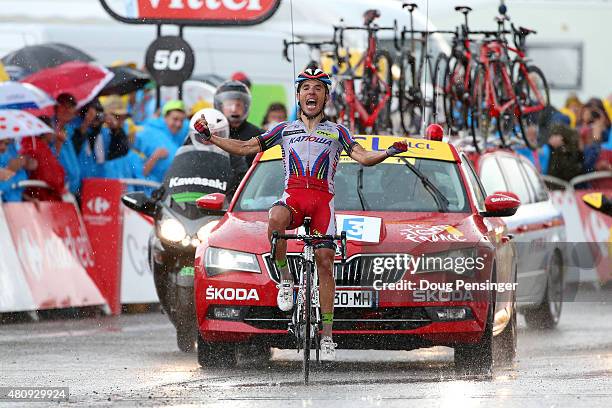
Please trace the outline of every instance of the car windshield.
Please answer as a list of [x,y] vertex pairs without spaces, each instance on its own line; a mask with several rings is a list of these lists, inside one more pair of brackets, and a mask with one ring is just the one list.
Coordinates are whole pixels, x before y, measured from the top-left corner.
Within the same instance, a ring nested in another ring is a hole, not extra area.
[[[418,176],[403,163],[382,163],[372,167],[363,167],[354,162],[340,162],[335,178],[335,210],[356,211],[363,210],[363,201],[367,210],[374,211],[431,212],[439,212],[439,206],[431,192],[427,190]],[[284,184],[284,169],[280,160],[260,162],[249,179],[236,204],[233,211],[267,211],[274,202],[280,198]],[[410,162],[426,176],[448,200],[448,212],[469,212],[469,205],[456,163],[426,159],[410,159]],[[362,179],[361,198],[359,192],[359,169],[363,169]]]

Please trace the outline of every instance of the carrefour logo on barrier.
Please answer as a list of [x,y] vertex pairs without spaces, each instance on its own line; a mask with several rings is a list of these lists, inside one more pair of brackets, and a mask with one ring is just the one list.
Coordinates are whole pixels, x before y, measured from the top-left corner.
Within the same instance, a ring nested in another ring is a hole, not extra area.
[[101,197],[96,197],[89,200],[86,205],[88,209],[92,212],[96,214],[102,214],[106,212],[110,207],[110,203],[105,198]]
[[376,217],[372,217],[348,215],[340,215],[336,215],[336,222],[338,231],[346,231],[347,239],[357,241],[379,243],[380,237],[381,219]]

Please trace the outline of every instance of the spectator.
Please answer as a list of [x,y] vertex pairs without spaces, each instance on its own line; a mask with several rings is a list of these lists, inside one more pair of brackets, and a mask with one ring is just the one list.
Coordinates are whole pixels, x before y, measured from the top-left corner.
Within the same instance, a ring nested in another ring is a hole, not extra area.
[[181,134],[183,129],[188,130],[188,123],[185,119],[186,115],[183,101],[174,100],[166,103],[162,109],[163,118],[160,118],[163,123],[155,125],[149,124],[145,125],[142,131],[137,134],[134,147],[144,158],[144,163],[143,174],[145,178],[153,181],[162,182],[165,174],[172,161],[178,147],[177,142],[178,138],[177,134]]
[[[50,147],[54,142],[55,136],[52,132],[38,137],[27,137],[22,140],[21,145],[21,154],[32,158],[34,161],[28,171],[28,175],[30,179],[43,181],[49,185],[50,189],[44,188],[32,187],[25,189],[25,196],[42,201],[62,201],[62,196],[65,191],[65,173],[64,169]],[[49,118],[45,118],[44,122],[50,122]]]
[[105,121],[105,117],[102,106],[97,99],[84,106],[80,113],[80,119],[76,121],[71,137],[72,144],[77,155],[82,179],[89,178],[103,177],[103,167],[110,145],[110,130],[103,127]]
[[128,112],[137,126],[143,124],[148,120],[154,118],[156,115],[156,99],[154,90],[156,85],[154,81],[149,81],[144,88],[131,93],[128,98]]
[[580,150],[577,132],[566,125],[557,123],[550,127],[550,136],[547,143],[550,149],[550,158],[547,166],[548,174],[555,177],[568,181],[574,177],[582,173],[582,168],[583,156]]
[[65,170],[65,177],[68,184],[70,192],[77,195],[80,188],[81,180],[81,174],[78,159],[73,145],[69,137],[69,133],[73,133],[76,124],[75,120],[77,112],[77,101],[71,94],[63,93],[56,98],[57,104],[54,109],[54,117],[50,119],[45,117],[49,124],[55,131],[55,142],[51,145],[51,149]]
[[595,165],[598,160],[601,149],[601,145],[598,140],[595,139],[595,134],[592,128],[588,126],[583,126],[580,130],[580,144],[581,142],[584,157],[583,162],[583,173],[593,172],[595,169]]
[[188,134],[189,128],[189,124],[186,113],[187,113],[184,102],[180,100],[170,100],[163,105],[161,112],[161,117],[148,120],[144,122],[144,128],[150,128],[165,135],[174,142],[176,148],[180,147],[183,143]]
[[23,189],[15,185],[19,182],[27,179],[27,175],[25,169],[29,169],[34,165],[34,161],[30,158],[26,156],[22,156],[18,154],[14,141],[10,139],[0,139],[0,190],[2,201],[7,202],[18,202],[22,200]]
[[242,83],[250,90],[252,86],[251,80],[250,79],[244,72],[238,71],[234,73],[233,73],[230,78],[233,81],[238,81]]
[[586,106],[588,106],[590,110],[590,117],[587,124],[593,128],[593,137],[597,142],[609,145],[612,149],[612,140],[610,137],[610,133],[612,128],[610,119],[601,99],[592,98],[587,101]]
[[108,150],[108,156],[105,160],[112,160],[123,156],[127,154],[129,150],[129,143],[127,135],[124,129],[125,122],[128,116],[127,108],[123,102],[122,98],[118,95],[112,95],[105,98],[103,106],[105,119],[104,122],[110,133],[110,138]]
[[117,96],[109,96],[105,101],[104,106],[106,118],[106,124],[111,131],[111,140],[108,159],[104,162],[104,175],[106,178],[119,179],[144,179],[143,168],[144,170],[144,163],[141,156],[131,148],[126,134],[123,129],[127,116],[127,108],[125,107],[121,98]]
[[583,105],[575,93],[571,93],[566,100],[564,108],[560,109],[560,112],[567,116],[570,120],[570,127],[575,128],[580,114],[580,111]]
[[264,117],[262,125],[265,130],[269,130],[277,124],[282,122],[287,121],[287,110],[283,103],[273,103],[269,105],[269,106]]

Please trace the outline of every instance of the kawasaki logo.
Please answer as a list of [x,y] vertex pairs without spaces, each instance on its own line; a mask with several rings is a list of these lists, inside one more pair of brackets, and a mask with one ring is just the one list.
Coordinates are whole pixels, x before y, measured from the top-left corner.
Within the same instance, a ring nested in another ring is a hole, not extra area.
[[206,300],[255,300],[259,301],[259,296],[257,290],[253,288],[248,290],[243,288],[216,288],[209,286],[206,291]]
[[101,197],[96,197],[89,200],[86,205],[89,210],[94,213],[99,214],[105,213],[110,207],[110,203],[105,198]]
[[227,186],[227,182],[223,182],[218,179],[213,180],[201,177],[190,177],[186,178],[174,177],[169,180],[169,188],[188,185],[198,185],[210,187],[215,188],[219,190],[225,191]]

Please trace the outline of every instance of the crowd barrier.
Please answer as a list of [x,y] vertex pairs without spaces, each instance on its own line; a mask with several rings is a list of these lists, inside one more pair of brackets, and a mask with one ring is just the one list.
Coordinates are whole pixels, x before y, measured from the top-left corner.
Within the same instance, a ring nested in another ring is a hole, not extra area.
[[0,250],[0,312],[12,312],[101,305],[105,305],[106,301],[95,283],[88,273],[93,264],[92,252],[86,232],[82,225],[78,211],[74,204],[69,202],[43,202],[38,204],[30,203],[8,203],[3,205],[0,214],[0,239],[2,243]]
[[[612,171],[590,173],[576,177],[568,182],[549,176],[544,176],[545,180],[550,187],[558,189],[551,191],[552,203],[562,212],[565,222],[567,242],[588,244],[580,247],[582,251],[589,251],[578,255],[586,262],[577,262],[581,273],[573,278],[585,282],[594,282],[598,284],[603,284],[612,280],[612,217],[607,216],[587,206],[582,199],[584,195],[593,192],[602,192],[607,195],[612,195],[612,188],[608,187],[608,183],[612,180]],[[585,189],[576,189],[580,185],[590,187]]]
[[148,265],[148,242],[153,226],[152,220],[123,206],[120,198],[127,190],[127,186],[136,184],[154,187],[158,184],[144,181],[99,179],[88,179],[83,182],[82,193],[82,216],[93,250],[93,254],[97,267],[91,270],[92,277],[107,300],[112,314],[119,314],[122,304],[158,302],[152,274]]

